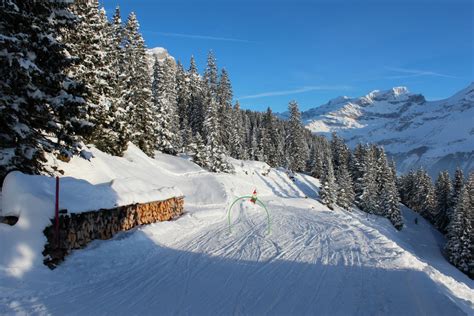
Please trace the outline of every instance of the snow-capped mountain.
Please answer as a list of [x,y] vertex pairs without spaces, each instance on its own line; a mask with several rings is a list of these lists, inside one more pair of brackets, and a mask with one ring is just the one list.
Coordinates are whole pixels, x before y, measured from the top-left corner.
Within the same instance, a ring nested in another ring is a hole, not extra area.
[[306,127],[315,133],[329,134],[335,132],[346,139],[350,146],[354,146],[358,143],[376,143],[384,146],[385,150],[396,160],[399,172],[405,172],[412,168],[425,167],[433,177],[441,170],[448,169],[451,173],[458,165],[467,172],[474,169],[474,82],[448,99],[434,101],[427,101],[423,95],[410,93],[406,87],[397,87],[384,91],[376,90],[362,97],[352,98],[344,96],[334,99],[319,107],[311,109],[302,113],[302,118]]
[[175,58],[169,54],[169,53],[165,48],[159,47],[154,47],[156,48],[147,49],[146,54],[147,52],[147,60],[149,68],[150,74],[152,77],[153,71],[153,66],[155,62],[155,60],[158,60],[160,64],[164,63],[167,59],[171,59],[174,63],[175,65]]
[[160,47],[156,47],[147,50],[147,54],[150,60],[150,62],[154,62],[155,57],[156,58],[161,62],[168,58],[170,58],[174,60],[174,57],[170,55],[168,51],[164,48]]

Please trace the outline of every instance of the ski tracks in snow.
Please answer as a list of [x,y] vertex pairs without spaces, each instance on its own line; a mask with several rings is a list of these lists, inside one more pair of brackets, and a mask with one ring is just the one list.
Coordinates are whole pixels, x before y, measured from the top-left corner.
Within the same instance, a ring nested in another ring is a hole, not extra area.
[[[34,281],[13,281],[0,285],[0,314],[74,314],[81,315],[112,314],[188,314],[201,315],[256,314],[260,315],[319,314],[323,315],[372,314],[398,315],[402,314],[453,315],[474,314],[474,292],[471,286],[443,273],[412,253],[402,240],[403,232],[399,233],[383,219],[366,216],[359,212],[331,211],[314,200],[305,199],[296,185],[275,170],[258,183],[264,189],[262,198],[267,204],[271,219],[271,233],[267,234],[267,218],[264,210],[246,200],[236,204],[231,214],[232,233],[227,223],[227,209],[232,197],[256,183],[247,183],[244,188],[240,188],[251,176],[212,175],[194,168],[180,173],[169,164],[169,180],[184,187],[183,191],[191,197],[185,204],[185,214],[176,221],[151,224],[120,234],[110,241],[95,241],[85,249],[75,252],[55,271],[36,275]],[[311,179],[304,178],[304,192],[313,190]]]

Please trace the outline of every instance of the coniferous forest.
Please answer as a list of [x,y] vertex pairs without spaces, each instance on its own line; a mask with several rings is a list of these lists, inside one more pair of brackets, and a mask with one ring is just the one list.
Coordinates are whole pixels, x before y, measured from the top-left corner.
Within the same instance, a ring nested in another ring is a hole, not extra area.
[[338,207],[350,211],[354,205],[368,213],[386,217],[398,231],[404,228],[399,202],[417,212],[446,236],[445,254],[449,261],[465,273],[474,277],[474,172],[466,176],[459,169],[452,180],[447,172],[442,172],[434,183],[425,170],[418,170],[397,176],[395,164],[380,146],[362,143],[351,150],[336,133],[329,139],[312,133],[303,127],[297,102],[291,101],[288,106],[289,120],[279,119],[270,108],[264,113],[241,109],[239,103],[234,101],[230,74],[217,64],[217,58],[211,50],[208,54],[206,67],[200,70],[191,55],[188,69],[170,57],[150,62],[138,19],[134,12],[124,18],[118,7],[110,20],[97,0],[67,2],[23,0],[5,0],[0,11],[0,119],[0,181],[13,169],[30,174],[54,174],[59,172],[46,163],[48,154],[67,161],[91,145],[112,155],[123,156],[130,141],[151,157],[156,150],[172,155],[188,155],[197,164],[210,171],[232,173],[232,166],[225,157],[262,161],[273,167],[285,167],[291,178],[293,172],[307,173],[321,180],[321,188],[319,194],[321,201],[331,209]]

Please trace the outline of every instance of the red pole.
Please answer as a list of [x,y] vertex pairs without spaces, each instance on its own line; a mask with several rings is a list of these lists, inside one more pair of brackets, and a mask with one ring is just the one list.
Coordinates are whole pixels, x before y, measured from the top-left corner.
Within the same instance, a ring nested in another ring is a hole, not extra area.
[[56,187],[55,206],[55,232],[56,242],[56,246],[59,247],[59,178],[57,175],[56,180]]

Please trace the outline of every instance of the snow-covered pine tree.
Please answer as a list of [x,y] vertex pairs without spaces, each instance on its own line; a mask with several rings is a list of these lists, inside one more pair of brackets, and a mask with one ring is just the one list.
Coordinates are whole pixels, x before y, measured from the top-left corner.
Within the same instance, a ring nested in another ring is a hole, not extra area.
[[470,228],[471,230],[469,234],[470,236],[469,242],[469,246],[467,249],[470,253],[470,261],[468,265],[469,267],[469,276],[474,280],[474,172],[471,172],[466,185],[469,198],[468,215],[468,223],[470,223]]
[[434,216],[436,204],[435,189],[433,185],[431,177],[428,174],[426,170],[422,169],[417,171],[415,181],[414,188],[414,192],[415,192],[413,197],[414,201],[413,209],[425,218],[432,223],[434,222]]
[[242,115],[243,129],[243,139],[242,137],[243,145],[243,154],[245,158],[242,159],[252,159],[250,154],[251,142],[252,134],[252,130],[250,121],[249,112],[248,110],[244,111],[241,111]]
[[124,128],[118,123],[123,120],[120,116],[124,116],[124,110],[118,108],[120,101],[118,98],[120,91],[118,81],[118,74],[117,63],[121,61],[118,53],[114,33],[114,25],[109,22],[104,8],[99,9],[99,18],[101,34],[100,39],[100,43],[103,53],[102,59],[104,67],[100,71],[100,77],[103,82],[98,86],[101,87],[100,92],[99,106],[96,111],[95,124],[96,124],[90,139],[100,150],[115,155],[122,155],[127,145],[122,145],[120,140],[123,138]]
[[341,164],[338,168],[336,172],[337,186],[337,204],[343,208],[349,210],[354,200],[355,193],[354,195],[353,187],[352,178],[349,172],[346,164]]
[[174,69],[174,64],[170,58],[168,58],[162,63],[156,58],[154,63],[153,70],[152,97],[156,114],[157,125],[156,130],[156,148],[163,152],[174,155],[178,153],[180,149],[180,142],[178,136],[177,98],[176,89],[176,77]]
[[236,132],[236,127],[231,124],[232,118],[232,101],[233,95],[231,83],[227,71],[222,68],[217,88],[217,101],[219,106],[218,109],[220,129],[220,135],[221,141],[226,150],[227,154],[231,152],[230,138],[232,134]]
[[216,59],[214,54],[212,50],[211,49],[208,53],[207,60],[207,65],[204,74],[204,81],[212,97],[217,101],[218,101],[218,71]]
[[300,171],[304,171],[309,154],[308,149],[303,133],[303,127],[301,121],[301,115],[298,108],[298,104],[294,101],[291,101],[289,104],[290,120],[289,118],[289,133],[287,137],[287,151],[289,159],[289,169],[296,172]]
[[257,153],[257,160],[259,161],[266,162],[268,161],[268,157],[266,149],[267,149],[267,144],[270,143],[269,133],[266,131],[268,130],[263,127],[262,126],[259,130],[258,148]]
[[311,171],[311,176],[320,179],[323,171],[323,161],[320,154],[317,153],[319,152],[315,152],[315,156],[313,164],[313,167]]
[[128,69],[125,60],[125,36],[120,13],[120,8],[116,7],[112,22],[110,25],[110,35],[111,45],[109,53],[106,55],[110,58],[112,65],[112,76],[109,83],[111,87],[111,93],[110,97],[111,101],[109,111],[109,134],[105,136],[107,139],[107,143],[103,145],[105,151],[118,156],[122,156],[128,146],[132,133],[130,125],[129,114],[127,111],[127,99]]
[[144,152],[151,157],[154,153],[156,141],[156,127],[157,123],[156,116],[152,107],[151,84],[151,80],[148,68],[145,43],[139,31],[139,24],[134,12],[129,15],[125,28],[125,35],[126,39],[125,50],[125,61],[128,78],[126,78],[124,96],[127,106],[127,110],[130,119],[129,124],[132,130],[131,140]]
[[87,126],[91,123],[82,119],[81,110],[84,106],[82,86],[64,73],[74,59],[59,40],[61,30],[69,30],[75,26],[75,16],[69,11],[67,3],[59,2],[24,0],[7,0],[2,2],[0,13],[0,75],[0,146],[0,183],[9,170],[16,169],[29,173],[52,172],[45,167],[45,152],[53,152],[67,158],[77,151],[79,145],[76,133],[83,126]]
[[170,104],[170,115],[169,113],[170,118],[172,131],[176,134],[175,141],[178,148],[181,142],[179,135],[179,121],[177,105],[177,93],[176,70],[176,64],[173,58],[167,58],[164,62],[165,72],[166,76],[167,90],[167,98]]
[[279,132],[276,126],[275,122],[275,118],[270,107],[268,107],[266,112],[263,117],[262,127],[265,131],[266,138],[262,141],[262,146],[266,157],[266,161],[270,166],[275,167],[279,166],[278,149],[277,147],[279,143],[278,139],[281,137],[278,133]]
[[400,176],[399,181],[398,179],[399,188],[398,188],[402,203],[409,207],[413,204],[414,196],[415,192],[414,191],[414,187],[416,176],[416,174],[414,170],[410,170],[407,174]]
[[451,196],[452,187],[450,177],[448,171],[444,171],[439,173],[435,186],[435,190],[436,204],[434,214],[434,224],[442,233],[446,233],[447,226],[449,225],[449,218],[448,213],[450,206],[449,200]]
[[182,151],[192,142],[192,131],[188,119],[188,108],[190,104],[191,94],[188,75],[184,69],[181,63],[178,61],[176,68],[176,81],[177,103],[177,113],[179,121],[179,131],[182,144]]
[[333,159],[333,163],[336,174],[338,169],[341,165],[345,165],[348,167],[350,151],[346,144],[345,145],[344,140],[335,133],[333,133],[332,136],[331,144],[331,148]]
[[[336,181],[338,185],[338,195],[337,204],[346,209],[353,203],[355,194],[354,193],[352,178],[349,172],[349,166],[350,150],[344,142],[342,138],[338,137],[336,133],[332,133],[332,139],[330,145],[331,153],[336,177]],[[315,165],[317,165],[319,161],[315,161]]]
[[353,153],[350,157],[349,166],[349,170],[352,176],[353,184],[354,185],[355,201],[357,202],[362,194],[363,190],[362,187],[362,183],[365,166],[364,158],[366,154],[366,148],[360,143],[355,146]]
[[379,186],[378,203],[380,210],[378,214],[388,218],[397,230],[401,230],[403,226],[403,222],[400,210],[399,202],[400,200],[398,191],[396,185],[395,172],[389,165],[387,158],[383,149],[379,147],[378,151],[377,164],[378,170],[377,181]]
[[234,106],[232,113],[231,120],[231,124],[233,127],[233,133],[229,136],[230,150],[230,155],[237,159],[246,159],[246,154],[244,148],[244,139],[245,135],[243,117],[243,113],[240,109],[240,105],[238,101],[237,101]]
[[258,129],[254,128],[251,133],[251,142],[249,147],[248,154],[250,160],[258,160],[258,149],[257,134],[257,130]]
[[314,150],[312,160],[312,164],[311,175],[316,178],[320,179],[323,171],[323,165],[324,157],[330,153],[330,146],[325,136],[315,136],[313,143]]
[[200,133],[202,136],[204,133],[203,128],[203,124],[205,119],[206,113],[204,105],[204,92],[203,86],[206,85],[202,81],[199,75],[195,61],[194,57],[191,55],[190,66],[188,72],[189,85],[190,93],[190,102],[188,108],[188,121],[191,127],[193,135]]
[[365,212],[373,214],[377,214],[379,207],[378,201],[379,203],[378,194],[377,171],[376,146],[371,146],[364,151],[363,164],[363,171],[362,178],[359,183],[361,192],[359,197],[357,201],[360,208]]
[[470,209],[470,200],[468,188],[466,186],[462,186],[454,208],[451,221],[448,227],[447,240],[445,247],[446,254],[449,261],[465,273],[469,274],[473,266],[474,255],[472,251],[472,236],[474,232],[472,228],[472,209]]
[[323,164],[323,170],[321,178],[320,177],[321,187],[319,193],[320,198],[323,204],[325,204],[328,208],[333,209],[337,201],[337,193],[338,189],[336,183],[332,161],[331,155],[330,154],[325,157]]
[[284,125],[284,121],[280,120],[273,116],[273,129],[271,132],[271,139],[273,144],[275,148],[275,166],[282,166],[286,165],[285,154],[285,146]]
[[[471,219],[472,227],[474,228],[474,204],[474,171],[472,171],[469,175],[467,182],[467,190],[468,190],[470,206],[469,207],[471,211]],[[473,242],[473,246],[474,248],[474,244]]]
[[206,116],[204,123],[204,128],[206,144],[206,150],[209,157],[209,162],[207,166],[208,170],[215,172],[233,172],[233,167],[227,161],[224,153],[224,149],[222,145],[218,142],[219,139],[217,103],[208,90],[206,101],[208,105]]
[[450,206],[448,210],[448,215],[450,221],[452,219],[451,218],[458,201],[458,199],[464,186],[464,176],[463,171],[459,168],[457,168],[455,172],[454,177],[452,181],[452,189],[450,199]]
[[100,13],[98,0],[77,0],[71,6],[72,10],[78,18],[78,22],[75,27],[64,32],[65,40],[72,55],[77,56],[78,60],[68,71],[71,76],[76,80],[84,84],[86,89],[86,96],[87,113],[85,119],[93,124],[83,131],[87,141],[97,145],[100,149],[107,150],[108,134],[107,128],[108,114],[111,101],[110,98],[112,88],[109,84],[111,81],[113,71],[111,62],[113,61],[107,57],[110,47],[108,29],[108,23],[105,13]]
[[210,164],[209,157],[206,147],[206,146],[200,134],[198,133],[192,138],[191,142],[188,146],[188,150],[194,162],[200,166],[207,168]]

